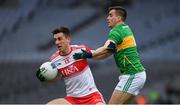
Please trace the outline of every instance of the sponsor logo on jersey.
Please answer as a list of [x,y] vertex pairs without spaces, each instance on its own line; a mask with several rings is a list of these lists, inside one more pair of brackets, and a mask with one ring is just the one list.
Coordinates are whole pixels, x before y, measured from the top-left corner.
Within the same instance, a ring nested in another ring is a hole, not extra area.
[[83,71],[85,70],[85,69],[88,65],[86,60],[79,60],[81,61],[77,61],[70,65],[63,68],[60,68],[59,71],[63,76],[65,78],[70,77],[74,75],[78,74]]
[[71,65],[61,70],[61,74],[65,77],[69,76],[79,71],[77,67],[73,65]]

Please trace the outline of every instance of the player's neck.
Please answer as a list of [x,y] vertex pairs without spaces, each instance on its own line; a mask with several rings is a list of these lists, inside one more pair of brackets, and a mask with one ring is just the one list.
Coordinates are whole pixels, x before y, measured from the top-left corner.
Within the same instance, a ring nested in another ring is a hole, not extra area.
[[122,21],[120,22],[118,22],[115,26],[122,24],[124,24],[124,22]]
[[58,53],[62,56],[65,56],[71,53],[71,47],[69,46],[68,48],[63,51],[61,51]]
[[117,26],[121,24],[125,24],[124,23],[123,21],[116,23],[114,26],[110,27],[112,29]]

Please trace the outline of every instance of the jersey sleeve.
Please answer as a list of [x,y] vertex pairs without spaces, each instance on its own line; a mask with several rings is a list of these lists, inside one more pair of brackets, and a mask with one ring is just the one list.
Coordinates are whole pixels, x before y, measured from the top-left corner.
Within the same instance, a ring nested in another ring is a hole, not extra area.
[[87,52],[91,52],[91,48],[87,47],[89,46],[84,45],[85,49]]
[[59,51],[57,51],[52,55],[51,55],[49,60],[51,61],[57,57],[59,53]]
[[54,53],[50,58],[49,60],[52,61],[55,57]]
[[123,41],[122,40],[120,33],[119,33],[115,30],[111,30],[109,33],[108,38],[109,40],[113,40],[116,44],[118,44]]

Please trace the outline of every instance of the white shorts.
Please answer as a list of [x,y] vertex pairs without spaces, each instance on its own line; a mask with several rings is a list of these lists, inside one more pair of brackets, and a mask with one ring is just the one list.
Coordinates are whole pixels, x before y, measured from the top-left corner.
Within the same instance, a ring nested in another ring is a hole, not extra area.
[[144,85],[146,80],[146,72],[144,71],[142,72],[140,72],[133,75],[123,75],[119,76],[119,82],[116,87],[115,89],[121,91],[129,93],[135,95],[135,96],[139,94],[140,91]]

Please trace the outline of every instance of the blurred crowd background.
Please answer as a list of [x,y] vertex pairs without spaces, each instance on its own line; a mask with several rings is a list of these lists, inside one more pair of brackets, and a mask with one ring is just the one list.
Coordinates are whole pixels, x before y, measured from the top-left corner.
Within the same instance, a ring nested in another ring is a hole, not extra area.
[[[48,61],[50,56],[57,50],[54,44],[53,39],[52,30],[60,26],[66,26],[70,28],[72,32],[72,44],[84,44],[94,49],[103,45],[107,38],[108,33],[110,29],[107,26],[106,20],[108,7],[114,5],[120,5],[126,8],[128,13],[128,17],[126,23],[130,25],[134,33],[142,62],[146,69],[147,73],[147,81],[139,96],[134,99],[131,103],[160,104],[164,103],[169,104],[175,104],[180,103],[180,43],[180,0],[0,0],[0,104],[43,104],[55,98],[64,97],[65,95],[65,86],[63,80],[52,83],[42,83],[38,81],[35,75],[39,67],[43,62]],[[107,103],[118,80],[118,74],[116,66],[112,56],[111,57],[101,61],[88,60],[92,69],[96,84],[98,88],[104,97]]]

